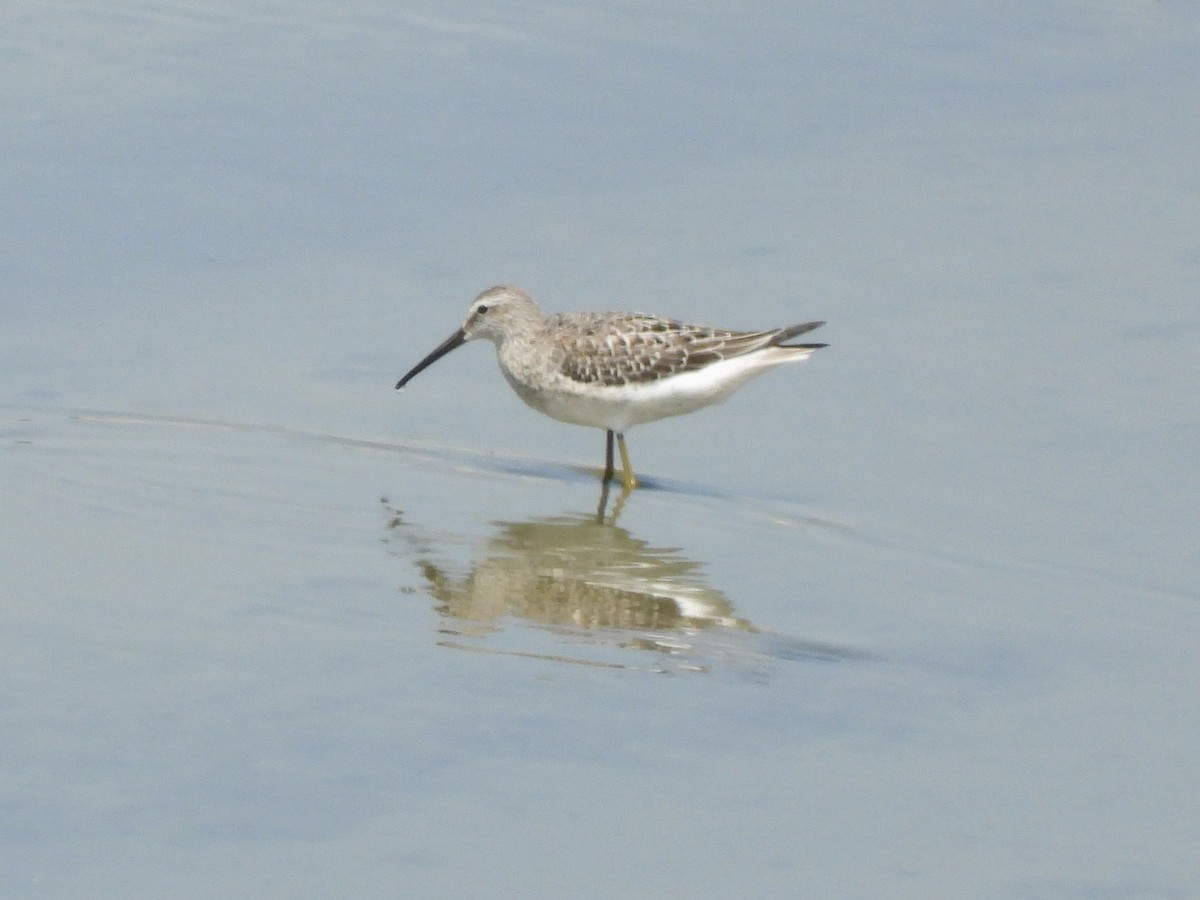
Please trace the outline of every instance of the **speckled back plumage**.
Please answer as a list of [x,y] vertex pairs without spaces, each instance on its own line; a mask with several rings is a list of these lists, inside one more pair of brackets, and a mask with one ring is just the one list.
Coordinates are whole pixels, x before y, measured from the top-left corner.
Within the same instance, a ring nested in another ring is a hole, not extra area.
[[[642,314],[616,313],[570,313],[549,316],[546,321],[547,330],[554,334],[561,358],[560,371],[567,378],[578,383],[611,386],[653,382],[672,375],[698,370],[718,361],[755,352],[769,346],[779,346],[784,341],[818,327],[822,322],[811,322],[786,328],[749,332],[740,332],[684,323]],[[824,345],[797,345],[810,350]]]

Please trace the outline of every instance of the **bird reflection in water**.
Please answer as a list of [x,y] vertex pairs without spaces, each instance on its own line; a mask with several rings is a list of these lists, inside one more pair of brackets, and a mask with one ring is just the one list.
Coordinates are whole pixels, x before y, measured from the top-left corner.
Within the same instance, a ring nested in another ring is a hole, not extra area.
[[738,665],[773,658],[830,658],[845,655],[835,648],[760,633],[746,620],[737,616],[727,595],[704,582],[700,564],[683,556],[678,550],[651,546],[604,516],[606,497],[602,497],[599,513],[538,518],[522,522],[498,522],[468,571],[435,561],[435,549],[396,513],[389,524],[410,546],[404,555],[413,557],[443,618],[442,643],[456,648],[554,659],[569,662],[625,668],[643,665],[497,648],[494,641],[472,644],[502,631],[506,620],[533,624],[561,641],[620,650],[648,650],[656,652],[655,670],[707,670],[717,661]]

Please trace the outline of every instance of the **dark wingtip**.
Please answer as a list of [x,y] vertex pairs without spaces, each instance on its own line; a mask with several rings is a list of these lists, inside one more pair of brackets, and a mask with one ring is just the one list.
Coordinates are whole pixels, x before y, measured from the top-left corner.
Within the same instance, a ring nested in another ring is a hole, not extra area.
[[771,342],[773,346],[818,349],[829,345],[826,344],[801,344],[797,345],[784,343],[784,342],[825,325],[825,321],[813,321],[780,329]]

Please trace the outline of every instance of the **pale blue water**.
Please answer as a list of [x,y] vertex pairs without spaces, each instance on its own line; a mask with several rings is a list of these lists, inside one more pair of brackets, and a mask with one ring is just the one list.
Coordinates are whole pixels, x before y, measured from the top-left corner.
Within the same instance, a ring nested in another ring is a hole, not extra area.
[[[7,4],[0,14],[0,162],[0,497],[0,895],[14,897],[515,896],[1186,897],[1198,895],[1200,450],[1200,177],[1197,173],[1200,14],[1184,4],[1141,2],[1019,8],[786,6],[704,11],[691,6],[236,4]],[[752,384],[721,408],[631,431],[630,452],[649,485],[596,520],[603,435],[540,418],[511,395],[486,344],[461,348],[394,395],[394,380],[457,326],[472,295],[500,280],[523,285],[549,309],[629,308],[739,328],[824,318],[827,351]]]

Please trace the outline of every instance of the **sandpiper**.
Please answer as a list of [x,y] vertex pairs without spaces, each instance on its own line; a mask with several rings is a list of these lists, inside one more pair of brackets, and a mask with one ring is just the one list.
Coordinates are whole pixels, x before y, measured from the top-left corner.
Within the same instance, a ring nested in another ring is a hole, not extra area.
[[501,372],[523,402],[558,421],[606,429],[605,483],[614,477],[613,440],[615,435],[623,466],[622,479],[625,491],[637,486],[623,435],[632,426],[691,412],[722,401],[748,380],[780,364],[804,360],[825,343],[783,343],[825,324],[819,321],[760,331],[731,331],[633,313],[567,313],[544,316],[532,298],[518,287],[502,285],[485,290],[472,302],[464,324],[399,380],[396,391],[435,361],[470,340],[484,338],[495,343]]

